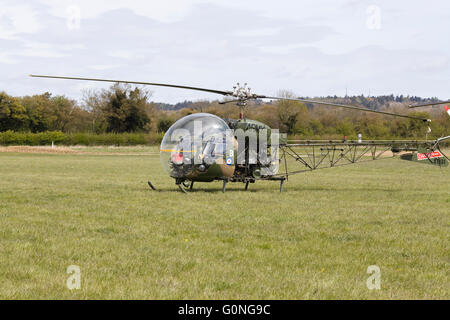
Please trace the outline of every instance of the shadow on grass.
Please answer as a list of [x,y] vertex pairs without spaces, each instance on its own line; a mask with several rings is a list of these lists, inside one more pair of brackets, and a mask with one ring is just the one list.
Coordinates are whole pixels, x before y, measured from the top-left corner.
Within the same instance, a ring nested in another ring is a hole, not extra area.
[[403,189],[395,188],[390,188],[370,187],[366,186],[351,188],[346,187],[342,188],[341,187],[323,186],[313,186],[309,187],[303,186],[291,186],[287,185],[285,189],[286,192],[291,191],[327,191],[346,192],[348,191],[361,192],[379,191],[384,192],[397,192],[404,191]]
[[[222,193],[222,188],[208,188],[200,189],[202,188],[199,188],[191,190],[186,190],[188,194],[193,193],[191,194],[200,193]],[[184,193],[176,186],[172,187],[174,188],[156,188],[156,190],[147,189],[149,190],[149,191],[158,193],[165,192],[180,193]],[[260,190],[262,189],[257,190],[253,189],[254,190],[248,189],[248,190],[233,188],[229,188],[231,189],[226,189],[225,193],[232,192],[248,192],[252,193],[265,191],[267,190]]]
[[[402,189],[395,188],[366,187],[344,188],[328,187],[316,186],[312,187],[302,186],[294,186],[284,185],[282,193],[297,192],[306,192],[304,191],[317,192],[323,191],[327,192],[331,191],[338,192],[375,192],[401,192]],[[266,193],[268,192],[273,193],[280,193],[278,185],[273,187],[275,188],[253,189],[250,188],[246,190],[238,188],[227,188],[225,193],[231,192]],[[222,187],[214,188],[207,188],[195,188],[191,190],[187,189],[187,193],[217,193],[222,193]],[[156,192],[163,192],[184,193],[176,186],[170,188],[156,188],[156,190],[152,190],[148,188],[149,191]]]

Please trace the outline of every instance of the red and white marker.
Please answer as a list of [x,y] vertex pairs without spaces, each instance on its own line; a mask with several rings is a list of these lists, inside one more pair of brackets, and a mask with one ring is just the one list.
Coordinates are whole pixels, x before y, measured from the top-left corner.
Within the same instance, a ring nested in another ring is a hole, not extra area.
[[445,104],[444,108],[450,117],[450,108],[446,105]]

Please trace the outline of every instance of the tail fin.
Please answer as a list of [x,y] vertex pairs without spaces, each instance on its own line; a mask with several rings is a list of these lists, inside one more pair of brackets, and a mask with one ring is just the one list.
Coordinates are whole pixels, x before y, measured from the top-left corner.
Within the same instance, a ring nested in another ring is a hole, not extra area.
[[450,116],[450,108],[446,105],[445,104],[444,108],[449,116]]

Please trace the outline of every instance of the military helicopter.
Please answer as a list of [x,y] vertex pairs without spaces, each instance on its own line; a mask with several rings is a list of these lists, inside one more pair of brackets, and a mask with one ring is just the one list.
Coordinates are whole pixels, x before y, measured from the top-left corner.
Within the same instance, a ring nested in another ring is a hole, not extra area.
[[[395,140],[349,141],[345,139],[341,141],[301,140],[287,140],[287,136],[259,121],[247,119],[244,114],[248,101],[258,99],[298,101],[304,103],[355,110],[411,119],[428,124],[432,120],[415,116],[368,109],[352,105],[297,98],[288,98],[262,95],[253,93],[247,84],[234,86],[233,90],[227,91],[171,84],[105,79],[41,75],[29,75],[33,77],[132,84],[167,87],[200,91],[218,94],[230,99],[218,103],[236,103],[240,110],[239,119],[222,119],[209,113],[198,113],[185,116],[174,123],[164,135],[160,148],[160,157],[162,166],[175,181],[180,190],[186,193],[192,190],[195,182],[223,181],[222,192],[226,191],[227,182],[244,182],[246,191],[250,183],[258,181],[279,181],[281,193],[284,183],[290,175],[313,170],[342,166],[366,161],[383,159],[400,154],[400,159],[435,165],[441,167],[447,166],[450,160],[441,149],[441,144],[450,138],[450,135],[433,141],[425,140]],[[293,164],[297,169],[290,172],[287,168]],[[148,184],[152,190],[157,190],[149,179]],[[449,101],[432,103],[435,105],[448,103]],[[426,106],[432,104],[424,104],[410,107]]]

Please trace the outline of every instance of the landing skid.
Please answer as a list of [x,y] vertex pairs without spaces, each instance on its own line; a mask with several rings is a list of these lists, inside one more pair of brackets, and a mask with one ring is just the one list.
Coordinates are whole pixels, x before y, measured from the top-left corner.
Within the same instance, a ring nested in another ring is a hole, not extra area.
[[[193,190],[194,182],[195,181],[183,180],[179,179],[181,180],[176,180],[176,184],[180,190],[181,191],[186,194]],[[283,176],[281,177],[272,177],[269,179],[261,179],[264,180],[275,181],[279,181],[280,185],[279,189],[281,194],[283,191],[283,185],[286,179],[287,178]],[[222,193],[225,193],[227,185],[230,180],[227,179],[221,179],[223,182],[222,189]],[[245,184],[245,189],[243,190],[248,190],[248,187],[250,183],[254,183],[254,181],[248,181],[248,180],[244,182]],[[148,182],[149,186],[154,190],[156,190],[149,180]],[[238,182],[236,181],[235,181],[231,180],[231,182]]]
[[195,181],[176,181],[176,183],[180,190],[184,193],[188,193],[188,192],[193,190],[194,182]]
[[149,179],[148,183],[149,187],[153,190],[157,190],[156,189],[153,185]]

